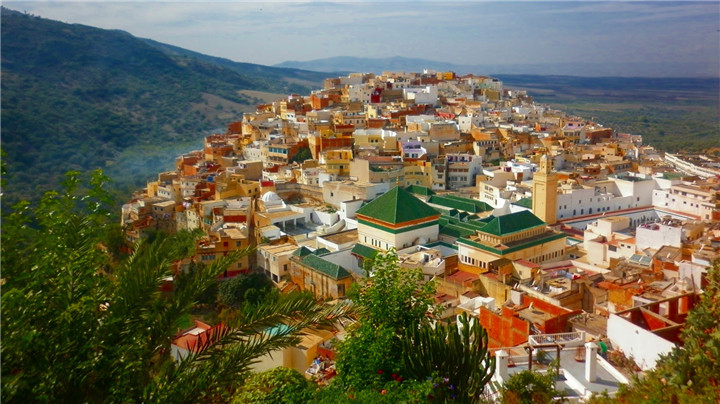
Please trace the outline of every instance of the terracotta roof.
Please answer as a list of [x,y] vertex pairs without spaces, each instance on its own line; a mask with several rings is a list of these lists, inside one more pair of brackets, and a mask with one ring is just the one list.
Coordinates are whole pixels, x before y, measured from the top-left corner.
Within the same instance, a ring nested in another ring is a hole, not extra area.
[[409,192],[399,187],[395,187],[389,191],[357,210],[356,214],[366,216],[386,223],[395,224],[439,216],[438,212],[414,196]]
[[448,276],[447,278],[452,281],[461,283],[469,281],[473,281],[479,279],[479,275],[477,274],[472,273],[459,270],[454,273]]
[[518,260],[513,261],[521,265],[531,268],[538,268],[541,266],[539,265],[523,259],[518,259]]
[[211,342],[214,338],[218,338],[225,329],[224,324],[220,323],[214,326],[210,326],[199,321],[195,321],[195,326],[192,328],[187,330],[172,341],[172,344],[184,349],[194,352],[198,352],[205,348],[207,344]]

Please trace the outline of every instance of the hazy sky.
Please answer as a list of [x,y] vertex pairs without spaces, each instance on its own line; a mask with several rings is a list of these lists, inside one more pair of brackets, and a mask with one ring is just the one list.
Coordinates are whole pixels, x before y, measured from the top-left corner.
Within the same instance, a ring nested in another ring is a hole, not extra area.
[[467,1],[445,3],[441,1],[419,1],[263,2],[213,1],[176,2],[79,2],[59,1],[3,2],[6,7],[69,23],[79,23],[102,28],[125,30],[134,35],[237,61],[270,65],[289,60],[309,60],[335,56],[385,57],[402,56],[464,64],[592,63],[601,64],[620,63],[641,66],[652,65],[662,70],[662,66],[685,69],[693,75],[717,76],[720,63],[720,2],[713,0],[702,2],[565,2],[505,2]]

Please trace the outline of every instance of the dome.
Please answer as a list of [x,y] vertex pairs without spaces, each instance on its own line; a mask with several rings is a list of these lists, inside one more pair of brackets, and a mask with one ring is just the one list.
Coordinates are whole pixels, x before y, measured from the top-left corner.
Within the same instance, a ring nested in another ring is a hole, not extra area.
[[279,201],[283,200],[278,196],[278,194],[272,191],[269,191],[264,194],[263,195],[261,199],[264,202],[268,202]]

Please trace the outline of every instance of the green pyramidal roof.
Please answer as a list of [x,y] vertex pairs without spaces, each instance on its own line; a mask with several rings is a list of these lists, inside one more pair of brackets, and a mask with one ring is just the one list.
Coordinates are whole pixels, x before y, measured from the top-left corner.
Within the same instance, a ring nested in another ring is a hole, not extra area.
[[313,253],[312,252],[309,248],[308,248],[304,246],[301,247],[293,252],[292,255],[294,256],[303,257]]
[[530,209],[532,209],[532,198],[530,198],[524,197],[526,198],[522,198],[516,202],[515,201],[515,205],[521,206]]
[[357,214],[367,216],[377,220],[393,224],[397,224],[405,222],[439,216],[438,212],[414,196],[409,192],[400,187],[396,187],[357,210]]
[[341,266],[326,260],[314,254],[310,254],[302,258],[301,262],[306,265],[318,271],[327,275],[336,280],[342,279],[351,276],[347,270]]
[[436,193],[429,188],[421,186],[415,185],[411,185],[407,187],[404,189],[414,194],[427,196],[434,195]]
[[547,224],[529,211],[521,211],[518,212],[496,217],[492,217],[480,231],[497,236],[502,236],[539,226]]

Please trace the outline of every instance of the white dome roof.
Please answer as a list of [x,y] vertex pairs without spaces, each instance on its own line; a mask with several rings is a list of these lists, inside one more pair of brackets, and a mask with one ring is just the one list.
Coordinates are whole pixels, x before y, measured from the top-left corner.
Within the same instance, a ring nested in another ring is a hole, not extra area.
[[280,201],[281,201],[281,199],[276,193],[272,191],[267,191],[261,198],[263,202]]

